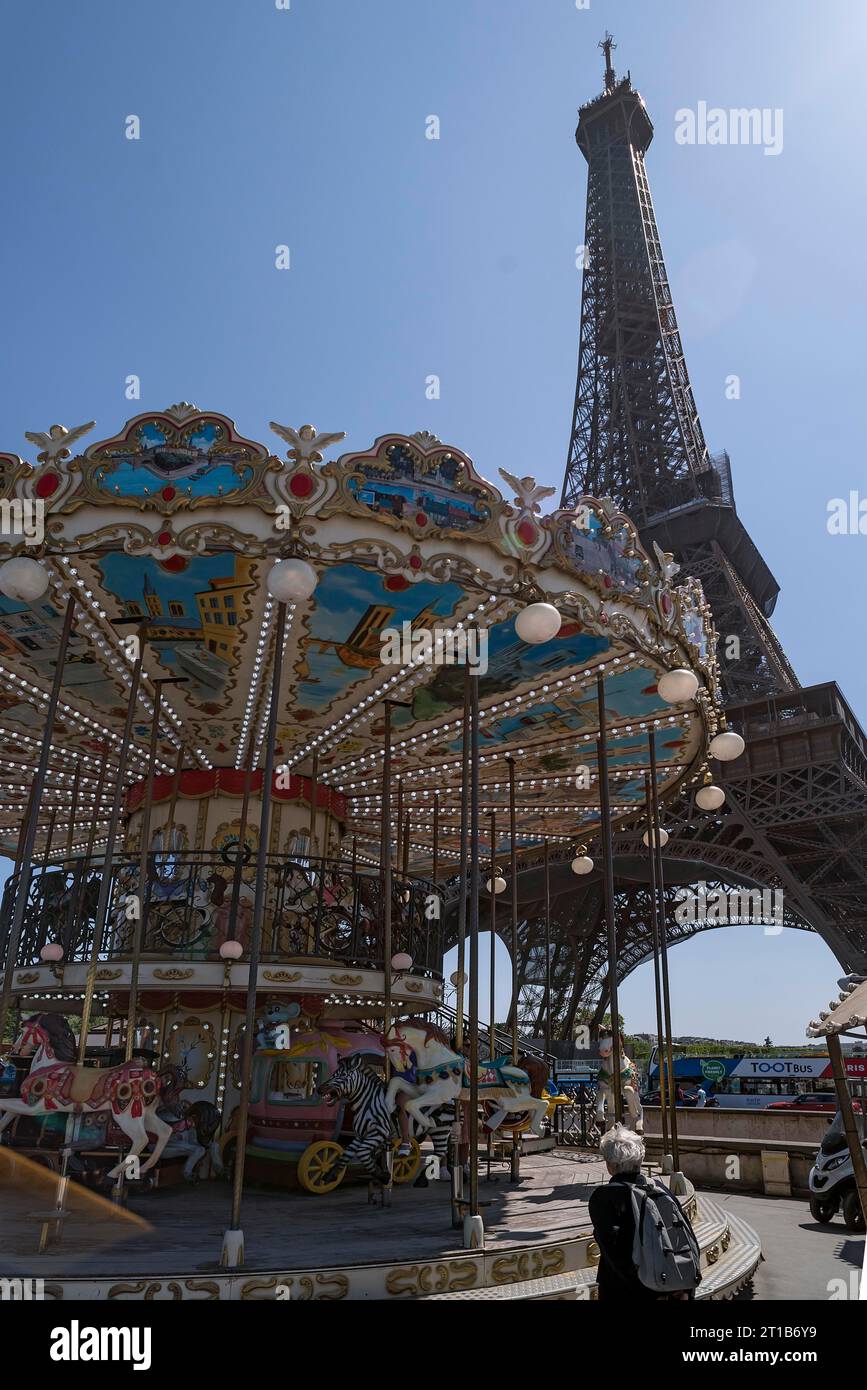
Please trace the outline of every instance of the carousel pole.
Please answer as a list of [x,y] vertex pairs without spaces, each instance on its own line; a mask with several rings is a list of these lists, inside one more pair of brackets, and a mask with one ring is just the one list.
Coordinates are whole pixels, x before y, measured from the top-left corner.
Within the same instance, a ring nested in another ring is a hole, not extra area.
[[311,862],[311,868],[316,846],[317,810],[318,788],[318,771],[319,763],[318,752],[314,752],[312,760],[309,833],[309,845],[308,858]]
[[[392,701],[387,698],[384,702],[384,747],[381,802],[381,839],[380,858],[383,890],[383,975],[384,989],[383,1012],[383,1038],[387,1037],[391,1024],[392,996],[392,974],[391,967],[392,945],[392,861],[391,828]],[[387,1047],[384,1051],[384,1069],[386,1083],[390,1078],[391,1068]]]
[[395,862],[399,867],[402,862],[403,802],[403,781],[401,776],[397,776],[397,783],[396,835],[395,840]]
[[[667,1084],[664,1062],[664,1042],[660,955],[660,932],[655,850],[651,841],[648,849],[651,896],[651,922],[653,946],[655,1007],[658,1045],[657,1049],[660,1085],[660,1112],[663,1149],[663,1171],[669,1154]],[[645,773],[645,801],[648,829],[651,825],[651,774]]]
[[492,1061],[496,1059],[495,1020],[496,991],[495,984],[496,942],[496,918],[497,896],[495,889],[497,874],[496,855],[496,812],[490,811],[490,836],[491,840],[490,871],[491,890],[489,895],[490,901],[490,968],[489,991],[489,1054]]
[[[78,890],[71,920],[70,938],[79,925],[79,908],[85,906],[85,880],[92,858],[101,811],[103,793],[108,770],[108,748],[103,752],[94,799],[94,805]],[[82,1007],[79,1053],[79,1064],[84,1060],[84,1046],[80,1039],[86,1039],[89,1026],[99,955],[98,933],[94,930],[90,951]]]
[[250,937],[249,963],[239,1103],[237,1112],[236,1141],[230,1228],[224,1233],[221,1263],[224,1267],[235,1268],[244,1264],[244,1239],[241,1224],[241,1214],[253,1055],[258,971],[267,889],[269,827],[273,787],[275,750],[287,609],[285,601],[277,600],[277,618],[274,642],[274,657],[262,786],[259,840],[257,852],[255,896]]
[[80,791],[81,771],[81,760],[77,759],[75,769],[70,804],[69,819],[67,829],[66,850],[65,863],[71,861],[74,841],[75,822]]
[[[517,1067],[519,1054],[518,1025],[518,884],[515,784],[515,763],[512,755],[507,755],[509,783],[510,869],[512,883],[511,894],[511,966],[512,985],[510,1018],[511,1023],[512,1063]],[[521,1138],[513,1133],[510,1175],[510,1182],[520,1182],[520,1166]]]
[[253,745],[251,740],[249,760],[245,775],[239,826],[239,831],[227,927],[226,939],[235,939],[245,849],[250,797],[254,772],[253,761]]
[[663,992],[663,1016],[665,1036],[672,1155],[675,1173],[680,1171],[675,1089],[670,997],[670,985],[667,954],[667,933],[664,876],[660,831],[655,734],[651,727],[648,735],[650,764],[651,800],[652,816],[649,837],[656,864],[656,884],[658,899],[661,969]]
[[130,989],[127,1020],[126,1060],[130,1059],[134,1042],[135,1022],[138,1009],[139,980],[141,956],[147,937],[147,922],[149,902],[149,875],[150,833],[158,737],[163,684],[169,682],[169,678],[159,679],[153,681],[155,691],[148,749],[148,761],[140,829],[140,847],[138,873],[139,903],[139,914],[133,925]]
[[33,859],[41,797],[44,791],[56,716],[73,619],[76,598],[71,593],[67,600],[38,760],[33,776],[33,792],[28,806],[20,840],[21,868],[6,946],[6,965],[0,997],[0,1043],[3,1038],[9,1006],[14,970],[32,877]]
[[839,1110],[845,1131],[862,1218],[867,1222],[867,1166],[853,1111],[852,1100],[848,1086],[840,1039],[837,1033],[828,1032],[826,1039]]
[[469,1010],[470,1050],[469,1125],[470,1153],[470,1197],[469,1210],[464,1222],[464,1248],[482,1248],[484,1244],[484,1229],[479,1210],[478,1174],[479,1102],[479,901],[480,881],[479,848],[479,712],[478,677],[470,674],[470,847],[471,857],[469,911],[469,965],[470,987]]
[[607,987],[612,1028],[612,1087],[614,1098],[615,1121],[620,1122],[622,1115],[621,1059],[621,1041],[619,1031],[619,1010],[616,972],[617,954],[614,889],[613,850],[611,822],[604,678],[601,673],[597,677],[597,698],[599,733],[597,744],[598,772],[600,795],[601,842],[603,855],[604,901],[607,929],[608,968]]
[[460,833],[460,867],[458,913],[456,989],[456,1051],[462,1054],[463,1050],[465,987],[466,981],[466,936],[469,842],[468,801],[470,744],[470,677],[469,667],[465,666],[462,736]]
[[437,883],[439,866],[438,860],[439,856],[439,792],[435,792],[434,797],[433,824],[433,847],[432,870],[432,880],[435,885]]
[[551,928],[550,869],[550,847],[547,837],[544,844],[544,891],[545,913],[545,1006],[544,1029],[544,1050],[547,1058],[550,1054],[551,1042]]
[[402,839],[401,843],[402,847],[402,868],[401,866],[402,877],[406,880],[409,874],[409,857],[411,826],[411,819],[408,812],[404,819],[404,826]]

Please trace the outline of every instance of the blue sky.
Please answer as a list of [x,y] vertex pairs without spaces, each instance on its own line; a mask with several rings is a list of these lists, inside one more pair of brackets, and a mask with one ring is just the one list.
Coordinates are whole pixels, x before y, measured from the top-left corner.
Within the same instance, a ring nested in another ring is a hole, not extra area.
[[[268,0],[35,1],[3,7],[2,159],[0,449],[25,450],[23,431],[96,419],[103,438],[138,410],[184,399],[231,414],[250,437],[268,438],[268,419],[348,432],[347,447],[365,448],[377,434],[426,428],[469,452],[492,480],[499,466],[559,484],[571,421],[580,285],[574,250],[582,238],[585,175],[573,138],[577,106],[602,87],[597,42],[607,26],[615,33],[617,70],[629,67],[657,128],[647,165],[694,388],[710,448],[731,451],[739,510],[783,588],[775,624],[804,683],[835,677],[861,717],[867,713],[867,684],[853,599],[863,586],[865,537],[826,534],[827,500],[866,487],[862,440],[865,193],[859,119],[867,11],[843,0],[739,0],[594,1],[583,11],[571,0],[292,0],[288,12]],[[731,962],[739,986],[726,1001],[727,1033],[800,1036],[803,1023],[829,995],[836,967],[821,942],[782,937],[769,960],[739,934],[718,932],[676,954],[682,1003],[675,1008],[676,1031],[695,1031],[708,1012],[703,1000]],[[674,141],[675,111],[698,104],[782,108],[784,151],[774,158],[751,146],[683,146]],[[645,983],[627,1006],[631,1026],[650,1026],[652,1008]],[[141,404],[123,397],[128,375],[141,377]],[[275,246],[290,246],[291,270],[275,269]],[[741,377],[741,399],[725,399],[725,378]],[[781,1015],[776,1028],[764,1022],[770,990]],[[140,117],[141,139],[123,137],[127,116]],[[427,116],[439,116],[441,139],[425,139]],[[428,376],[441,378],[440,400],[426,399]]]

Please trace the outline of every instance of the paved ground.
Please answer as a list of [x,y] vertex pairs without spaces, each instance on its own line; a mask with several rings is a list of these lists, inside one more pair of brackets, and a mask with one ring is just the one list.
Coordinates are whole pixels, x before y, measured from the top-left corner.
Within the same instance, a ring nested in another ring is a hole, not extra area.
[[860,1272],[864,1258],[864,1236],[851,1236],[838,1216],[830,1226],[821,1226],[813,1221],[806,1200],[764,1197],[760,1195],[734,1194],[715,1191],[709,1194],[720,1207],[742,1218],[759,1234],[764,1258],[752,1282],[739,1297],[743,1300],[828,1300],[834,1292],[837,1298],[843,1297],[838,1281],[842,1281],[847,1296],[857,1296],[858,1279],[851,1277],[853,1271]]

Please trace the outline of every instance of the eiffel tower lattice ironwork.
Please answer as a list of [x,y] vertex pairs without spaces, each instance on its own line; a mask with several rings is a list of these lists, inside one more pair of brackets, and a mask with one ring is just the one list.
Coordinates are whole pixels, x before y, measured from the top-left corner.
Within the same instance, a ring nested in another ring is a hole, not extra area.
[[[728,723],[747,738],[747,753],[723,769],[728,802],[711,818],[697,810],[692,796],[667,809],[669,886],[703,880],[710,885],[782,887],[787,925],[818,931],[848,970],[867,967],[867,740],[835,684],[802,689],[769,623],[779,588],[736,511],[728,455],[709,455],[690,383],[644,162],[654,129],[644,103],[628,76],[618,80],[610,60],[614,41],[605,34],[605,91],[580,109],[576,140],[588,164],[588,175],[578,377],[562,505],[572,507],[583,494],[611,497],[638,525],[646,546],[656,542],[704,585],[720,636],[719,658]],[[550,1001],[544,996],[539,887],[530,874],[523,895],[520,1018],[525,1029],[536,1033],[548,1007],[564,1037],[591,1000],[597,1022],[604,1009],[605,946],[598,883],[579,886],[565,874],[554,886]],[[628,975],[651,951],[641,825],[618,836],[615,845],[618,903],[618,975]],[[668,914],[671,944],[715,924],[677,927]]]

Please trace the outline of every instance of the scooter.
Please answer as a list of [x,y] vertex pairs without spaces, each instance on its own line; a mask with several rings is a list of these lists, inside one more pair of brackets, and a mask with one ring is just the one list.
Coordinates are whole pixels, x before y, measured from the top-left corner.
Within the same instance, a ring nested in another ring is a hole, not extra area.
[[[809,1173],[810,1209],[813,1219],[822,1224],[829,1224],[841,1207],[845,1226],[853,1233],[864,1233],[865,1224],[855,1183],[853,1165],[840,1112],[836,1116],[822,1140],[815,1164]],[[862,1145],[867,1158],[867,1140],[863,1140]]]

